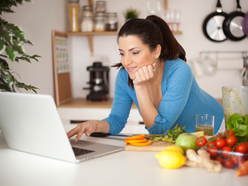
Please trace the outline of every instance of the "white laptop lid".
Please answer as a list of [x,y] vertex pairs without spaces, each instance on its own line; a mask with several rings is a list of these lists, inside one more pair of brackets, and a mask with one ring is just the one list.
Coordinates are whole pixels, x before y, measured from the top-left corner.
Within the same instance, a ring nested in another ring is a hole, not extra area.
[[0,92],[0,127],[3,132],[5,138],[10,148],[21,151],[62,160],[73,162],[76,162],[76,158],[73,152],[62,123],[58,114],[57,109],[51,96],[47,95],[24,94],[22,93],[12,93]]

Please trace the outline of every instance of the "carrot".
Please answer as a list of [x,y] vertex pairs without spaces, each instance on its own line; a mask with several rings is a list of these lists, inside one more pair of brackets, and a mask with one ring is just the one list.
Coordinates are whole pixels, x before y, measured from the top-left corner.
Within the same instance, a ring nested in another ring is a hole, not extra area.
[[147,146],[152,144],[152,141],[147,141],[149,142],[139,143],[132,142],[128,143],[131,145],[138,146]]
[[130,140],[144,139],[145,137],[145,135],[136,135],[138,136],[134,136],[125,138],[125,141]]
[[138,139],[136,140],[126,140],[123,142],[128,143],[132,142],[137,143],[142,143],[147,142],[147,139]]
[[236,175],[239,176],[248,175],[248,161],[245,162],[241,165],[240,170],[239,168],[236,172]]

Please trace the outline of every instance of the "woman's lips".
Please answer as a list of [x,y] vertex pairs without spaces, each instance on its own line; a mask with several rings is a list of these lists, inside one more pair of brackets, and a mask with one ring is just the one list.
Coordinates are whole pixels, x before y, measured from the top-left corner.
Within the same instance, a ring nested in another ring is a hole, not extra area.
[[135,67],[127,67],[128,72],[131,72],[135,70],[137,68]]

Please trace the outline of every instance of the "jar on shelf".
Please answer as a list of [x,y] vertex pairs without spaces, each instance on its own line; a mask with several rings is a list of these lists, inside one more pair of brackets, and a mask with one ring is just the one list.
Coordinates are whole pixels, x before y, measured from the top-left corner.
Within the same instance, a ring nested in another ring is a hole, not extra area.
[[94,24],[93,17],[82,17],[81,27],[81,31],[84,32],[93,32],[94,28]]
[[68,2],[68,6],[70,21],[70,32],[79,32],[80,28],[79,30],[79,0],[69,0]]
[[93,10],[92,6],[88,5],[86,5],[82,7],[82,17],[93,17],[94,15],[93,14]]
[[95,15],[94,22],[94,31],[97,32],[102,32],[106,30],[106,14],[104,13],[98,13]]
[[106,31],[117,31],[118,24],[117,17],[117,13],[107,13],[107,18],[106,27]]
[[106,1],[96,1],[96,4],[95,13],[105,13],[106,11]]

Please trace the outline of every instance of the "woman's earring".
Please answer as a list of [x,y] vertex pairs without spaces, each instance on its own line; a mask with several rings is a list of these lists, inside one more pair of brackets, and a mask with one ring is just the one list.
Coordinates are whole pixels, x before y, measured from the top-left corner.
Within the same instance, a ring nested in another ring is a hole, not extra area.
[[155,65],[156,63],[154,61],[153,65],[154,63],[154,67],[153,72],[157,71],[156,70],[156,66]]

